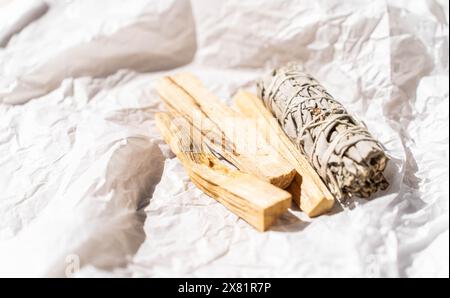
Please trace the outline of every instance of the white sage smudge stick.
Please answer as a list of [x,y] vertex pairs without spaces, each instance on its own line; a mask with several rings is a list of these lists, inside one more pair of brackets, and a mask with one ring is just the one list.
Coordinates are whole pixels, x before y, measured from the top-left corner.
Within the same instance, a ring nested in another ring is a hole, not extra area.
[[364,124],[348,114],[345,108],[338,102],[311,76],[301,71],[301,66],[291,63],[274,71],[258,83],[258,92],[265,105],[277,119],[288,136],[301,150],[338,200],[342,202],[346,199],[353,196],[367,198],[376,191],[386,189],[389,185],[383,175],[388,159],[381,146],[371,135]]

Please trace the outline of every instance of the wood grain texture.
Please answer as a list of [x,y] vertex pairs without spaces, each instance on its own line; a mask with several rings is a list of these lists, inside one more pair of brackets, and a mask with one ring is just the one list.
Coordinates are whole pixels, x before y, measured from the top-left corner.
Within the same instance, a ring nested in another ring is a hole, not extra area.
[[319,176],[299,150],[289,139],[283,131],[277,121],[265,107],[259,98],[255,95],[244,91],[239,91],[234,98],[234,104],[244,116],[262,119],[261,123],[266,123],[267,127],[262,128],[266,136],[279,153],[295,167],[297,174],[292,183],[287,190],[292,194],[294,200],[302,211],[304,211],[308,216],[315,217],[328,211],[334,206],[334,198]]
[[[258,230],[263,231],[267,230],[276,219],[290,207],[291,201],[291,195],[286,191],[272,185],[253,176],[240,171],[231,169],[222,164],[221,161],[206,149],[201,149],[200,144],[196,143],[189,132],[190,127],[179,123],[173,124],[173,116],[165,113],[158,113],[155,118],[156,124],[164,139],[169,145],[184,167],[193,183],[207,194],[215,199],[226,207],[231,211],[246,221]],[[190,143],[190,147],[185,145]],[[186,148],[191,148],[187,152]]]
[[[287,159],[280,154],[269,144],[261,133],[255,130],[255,134],[247,134],[243,138],[242,133],[246,129],[239,124],[249,120],[244,119],[204,87],[201,81],[191,74],[177,74],[172,76],[161,78],[156,85],[156,89],[169,109],[174,111],[186,119],[201,136],[204,143],[213,150],[218,153],[237,168],[243,172],[257,176],[257,177],[281,188],[287,188],[292,182],[296,172],[294,166],[289,163]],[[248,144],[258,144],[255,146],[237,146],[244,142]]]

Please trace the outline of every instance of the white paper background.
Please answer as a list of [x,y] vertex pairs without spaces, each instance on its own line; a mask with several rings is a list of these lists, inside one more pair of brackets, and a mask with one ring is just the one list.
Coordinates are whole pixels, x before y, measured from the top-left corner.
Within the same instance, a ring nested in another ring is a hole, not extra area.
[[[235,276],[449,276],[448,181],[449,176],[448,53],[448,4],[444,1],[255,1],[186,1],[48,0],[49,12],[20,29],[0,18],[0,29],[19,31],[0,52],[0,276]],[[154,115],[162,106],[153,88],[154,79],[167,73],[189,70],[199,76],[211,89],[227,102],[239,88],[254,90],[254,83],[265,71],[291,60],[300,61],[342,103],[366,122],[373,134],[385,144],[392,159],[387,174],[392,186],[369,202],[361,201],[355,209],[343,211],[336,207],[331,214],[310,220],[294,206],[268,232],[259,233],[192,185],[154,126]],[[19,10],[11,10],[12,0],[0,0],[0,10],[19,20],[37,5],[31,1]]]

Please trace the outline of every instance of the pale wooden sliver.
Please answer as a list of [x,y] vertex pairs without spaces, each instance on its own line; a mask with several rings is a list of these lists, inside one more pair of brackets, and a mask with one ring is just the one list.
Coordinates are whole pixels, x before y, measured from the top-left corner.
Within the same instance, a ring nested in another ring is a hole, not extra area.
[[[200,144],[195,144],[188,132],[190,128],[171,125],[173,120],[169,114],[162,113],[158,113],[155,118],[157,127],[161,132],[164,138],[185,168],[192,182],[199,188],[222,204],[234,213],[246,221],[258,230],[263,231],[267,230],[276,219],[290,207],[291,201],[291,196],[288,192],[276,187],[253,176],[239,171],[230,169],[223,165],[211,152],[198,150]],[[193,151],[185,151],[182,144],[193,143]]]
[[299,150],[289,139],[283,131],[277,121],[272,115],[264,106],[261,100],[256,95],[243,91],[239,91],[234,98],[234,104],[244,116],[263,119],[262,123],[267,123],[268,127],[264,129],[266,136],[273,138],[278,138],[276,142],[272,142],[272,146],[295,167],[297,174],[292,183],[287,190],[293,195],[293,199],[297,204],[301,210],[311,217],[320,215],[330,210],[334,204],[334,198],[319,176]]
[[[169,109],[174,110],[192,124],[194,129],[197,129],[203,137],[204,142],[243,172],[257,176],[257,177],[281,188],[287,188],[292,182],[296,172],[294,166],[290,163],[270,145],[266,142],[264,137],[258,132],[254,135],[250,135],[246,142],[250,143],[255,142],[259,143],[256,151],[247,152],[245,151],[236,151],[235,141],[239,139],[239,127],[229,124],[235,121],[239,121],[240,115],[224,104],[213,94],[207,90],[197,78],[189,74],[178,74],[172,76],[163,78],[158,81],[156,85],[157,90],[163,100],[167,105]],[[208,136],[215,136],[211,139],[215,139],[224,140],[221,144],[214,143]],[[200,116],[202,119],[201,123],[197,123]]]

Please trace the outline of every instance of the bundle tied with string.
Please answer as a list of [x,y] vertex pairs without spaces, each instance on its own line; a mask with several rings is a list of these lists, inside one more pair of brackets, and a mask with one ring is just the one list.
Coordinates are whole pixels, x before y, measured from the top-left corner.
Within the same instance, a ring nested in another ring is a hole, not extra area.
[[383,190],[388,187],[388,183],[383,175],[388,159],[380,143],[373,138],[364,124],[348,114],[345,108],[338,102],[311,76],[302,72],[301,67],[295,64],[288,65],[275,70],[258,83],[258,92],[265,105],[278,120],[284,131],[306,157],[339,201],[343,202],[348,198],[354,196],[365,198],[379,190]]

